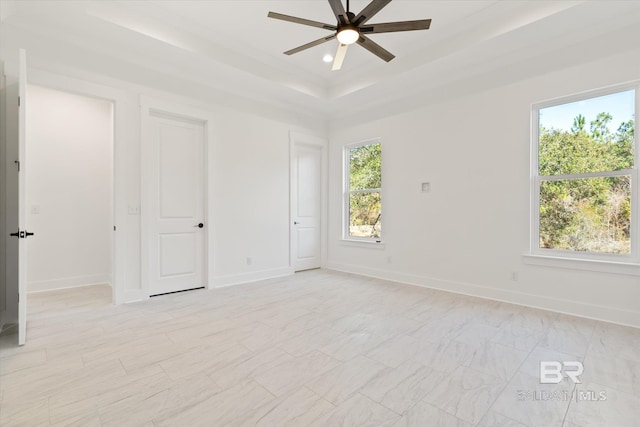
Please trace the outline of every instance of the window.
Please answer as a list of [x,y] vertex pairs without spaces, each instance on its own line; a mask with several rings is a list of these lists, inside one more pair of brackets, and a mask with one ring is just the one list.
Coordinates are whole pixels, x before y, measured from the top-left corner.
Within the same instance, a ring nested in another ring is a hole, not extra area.
[[638,91],[633,85],[615,90],[557,101],[533,106],[533,200],[532,252],[540,255],[601,260],[637,260],[637,168],[637,156],[635,148],[635,111],[638,104]]
[[345,196],[344,205],[345,215],[344,238],[354,240],[380,242],[381,233],[381,145],[378,141],[368,141],[368,142],[350,145],[345,148]]

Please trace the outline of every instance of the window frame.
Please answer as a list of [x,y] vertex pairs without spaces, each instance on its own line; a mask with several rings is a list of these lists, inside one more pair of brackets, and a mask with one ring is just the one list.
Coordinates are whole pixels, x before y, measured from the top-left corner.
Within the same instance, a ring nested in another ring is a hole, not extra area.
[[[640,80],[580,93],[531,104],[531,141],[530,190],[531,194],[530,231],[530,242],[529,255],[544,260],[551,260],[550,265],[555,260],[565,260],[592,261],[600,264],[607,263],[621,265],[636,264],[640,263],[640,236],[639,209],[640,187],[638,170],[640,159],[640,138],[638,134],[638,114],[640,110]],[[616,171],[609,171],[547,176],[539,174],[539,113],[541,109],[609,95],[634,89],[634,163],[633,168]],[[631,207],[630,254],[620,254],[574,251],[563,249],[540,248],[540,190],[542,182],[616,176],[630,176],[631,182]],[[535,265],[541,262],[530,262]]]
[[[380,237],[364,237],[352,236],[349,234],[350,230],[350,195],[353,194],[379,193],[380,197],[381,213],[382,214],[383,199],[382,186],[382,167],[383,161],[381,137],[343,145],[343,198],[342,209],[343,213],[342,240],[346,242],[350,242],[370,244],[382,244],[383,240],[383,230],[381,225],[380,233]],[[381,187],[373,189],[350,190],[350,149],[376,144],[380,144],[381,148],[381,157],[380,161],[381,175]]]

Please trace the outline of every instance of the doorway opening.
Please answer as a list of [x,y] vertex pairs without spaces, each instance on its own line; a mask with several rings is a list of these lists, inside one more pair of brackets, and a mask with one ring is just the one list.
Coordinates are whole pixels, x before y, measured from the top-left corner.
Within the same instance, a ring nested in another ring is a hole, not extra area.
[[[93,302],[111,304],[113,299],[114,233],[114,101],[71,93],[36,85],[28,85],[26,161],[26,213],[29,230],[36,234],[28,240],[27,265],[27,291],[31,293],[57,290],[62,296],[73,294],[74,288],[84,288],[79,294],[89,295]],[[101,286],[90,292],[86,292],[88,286]]]

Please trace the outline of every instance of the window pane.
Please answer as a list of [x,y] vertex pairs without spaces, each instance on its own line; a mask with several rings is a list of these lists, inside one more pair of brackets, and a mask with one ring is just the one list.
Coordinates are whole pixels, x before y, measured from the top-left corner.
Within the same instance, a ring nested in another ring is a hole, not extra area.
[[630,250],[631,176],[596,178],[540,182],[540,247],[543,248],[604,253],[629,254]]
[[539,111],[539,173],[544,176],[620,170],[632,168],[634,163],[634,148],[635,90],[622,92],[541,109]]
[[379,238],[381,235],[381,204],[379,191],[371,193],[362,193],[350,194],[349,207],[349,236],[358,237]]
[[381,144],[372,144],[349,149],[350,179],[350,190],[372,189],[381,188]]

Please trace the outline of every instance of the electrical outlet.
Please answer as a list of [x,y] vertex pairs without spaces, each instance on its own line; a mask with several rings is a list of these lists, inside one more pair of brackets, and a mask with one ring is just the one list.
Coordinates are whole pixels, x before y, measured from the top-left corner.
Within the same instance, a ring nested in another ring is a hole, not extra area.
[[140,215],[141,213],[141,209],[139,205],[129,205],[128,208],[128,214],[131,215]]
[[252,264],[252,259],[251,257],[247,257],[246,260],[246,264],[249,266],[253,265]]
[[430,182],[423,182],[421,185],[421,191],[425,193],[431,192],[430,191],[431,187],[430,186]]
[[390,264],[392,263],[392,256],[388,256],[387,259],[387,263]]
[[35,215],[40,214],[40,205],[34,204],[31,208],[31,214]]
[[516,271],[512,271],[510,276],[512,281],[516,282],[519,281],[519,273]]

